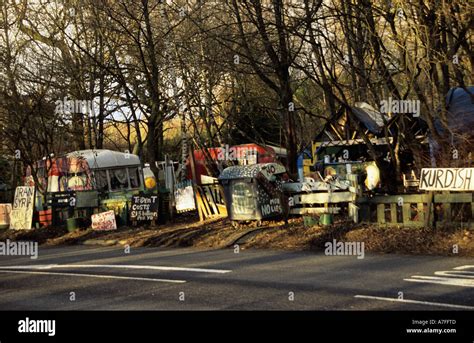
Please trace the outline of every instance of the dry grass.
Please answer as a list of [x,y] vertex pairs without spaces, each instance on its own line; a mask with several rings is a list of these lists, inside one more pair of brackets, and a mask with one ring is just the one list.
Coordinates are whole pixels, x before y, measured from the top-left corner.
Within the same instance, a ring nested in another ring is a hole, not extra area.
[[90,240],[112,241],[116,244],[129,245],[133,247],[151,246],[156,247],[176,247],[223,248],[238,240],[242,248],[252,248],[323,251],[325,243],[334,239],[341,241],[358,241],[365,243],[365,252],[416,254],[453,255],[454,244],[458,246],[458,256],[474,256],[474,231],[463,229],[442,229],[384,228],[341,221],[337,222],[333,225],[324,227],[317,225],[310,227],[305,227],[301,218],[290,219],[287,226],[284,222],[265,222],[264,227],[259,229],[251,226],[236,229],[232,227],[227,219],[218,219],[201,223],[192,217],[172,223],[155,227],[120,228],[116,231],[100,232],[89,229],[76,231],[70,233],[63,229],[53,228],[24,231],[14,231],[6,230],[0,233],[0,240],[34,240],[41,244],[50,246],[80,244]]
[[[263,232],[255,236],[246,243],[246,247],[265,248],[272,248],[290,250],[324,250],[324,244],[335,239],[339,241],[364,242],[366,252],[435,255],[445,255],[474,256],[474,231],[463,229],[436,229],[426,228],[422,229],[389,227],[383,228],[361,224],[357,225],[349,223],[338,223],[334,225],[325,227],[317,226],[306,228],[300,224],[289,228]],[[453,249],[456,245],[458,252],[454,253]]]

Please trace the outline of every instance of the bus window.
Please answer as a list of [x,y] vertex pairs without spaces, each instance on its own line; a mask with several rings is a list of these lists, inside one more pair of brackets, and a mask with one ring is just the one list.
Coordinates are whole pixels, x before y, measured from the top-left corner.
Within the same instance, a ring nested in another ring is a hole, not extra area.
[[140,181],[139,172],[137,167],[129,167],[128,170],[130,178],[130,185],[132,189],[139,188],[140,186]]
[[97,170],[94,172],[96,184],[96,189],[101,192],[108,191],[109,188],[107,178],[107,174],[106,170]]
[[126,189],[130,188],[129,187],[127,171],[124,167],[124,169],[113,169],[109,170],[110,182],[112,192],[113,191]]

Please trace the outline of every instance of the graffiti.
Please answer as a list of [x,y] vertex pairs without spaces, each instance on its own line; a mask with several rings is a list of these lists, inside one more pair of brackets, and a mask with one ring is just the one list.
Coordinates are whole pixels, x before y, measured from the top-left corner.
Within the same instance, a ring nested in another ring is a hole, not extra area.
[[282,213],[282,209],[281,205],[280,200],[279,198],[273,198],[275,199],[270,199],[269,203],[261,205],[261,212],[264,217],[274,214],[278,214]]

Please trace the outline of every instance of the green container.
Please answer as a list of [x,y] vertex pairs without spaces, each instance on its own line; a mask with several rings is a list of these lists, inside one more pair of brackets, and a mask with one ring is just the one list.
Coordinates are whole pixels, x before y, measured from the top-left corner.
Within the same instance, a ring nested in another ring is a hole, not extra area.
[[80,218],[68,218],[66,222],[67,222],[67,229],[70,233],[71,232],[78,230],[80,227]]
[[333,222],[333,215],[329,213],[323,213],[320,217],[320,218],[319,222],[321,226],[322,225],[326,226],[327,225],[331,225]]
[[318,223],[316,218],[312,216],[303,216],[304,227],[311,227],[317,224]]

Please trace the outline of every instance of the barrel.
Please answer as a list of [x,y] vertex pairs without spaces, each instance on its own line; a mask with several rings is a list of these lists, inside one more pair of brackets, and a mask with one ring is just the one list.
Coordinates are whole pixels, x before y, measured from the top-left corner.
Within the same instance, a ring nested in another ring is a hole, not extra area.
[[39,220],[41,227],[48,227],[52,225],[52,209],[48,209],[48,210],[39,211]]

